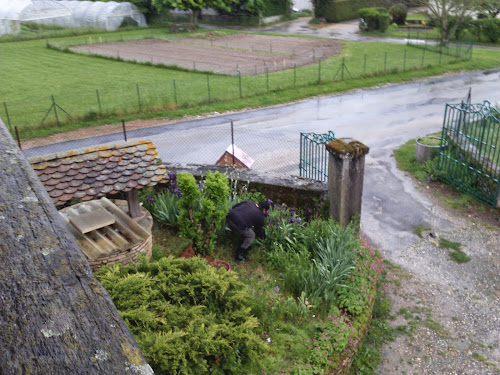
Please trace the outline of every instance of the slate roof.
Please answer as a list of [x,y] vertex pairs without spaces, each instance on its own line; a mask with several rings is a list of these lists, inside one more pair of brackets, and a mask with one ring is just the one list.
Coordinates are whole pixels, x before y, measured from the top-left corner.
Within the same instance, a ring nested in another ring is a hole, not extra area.
[[43,185],[56,206],[74,199],[85,201],[111,194],[128,191],[154,185],[168,177],[166,173],[166,169],[158,156],[158,152],[151,141],[137,140],[110,145],[97,146],[63,152],[37,157],[32,157],[28,159]]

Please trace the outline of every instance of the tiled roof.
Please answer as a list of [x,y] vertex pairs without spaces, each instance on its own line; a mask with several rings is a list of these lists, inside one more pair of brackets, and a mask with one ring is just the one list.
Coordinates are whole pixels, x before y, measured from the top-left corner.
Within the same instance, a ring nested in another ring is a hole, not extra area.
[[61,205],[70,200],[75,199],[86,201],[109,194],[113,194],[155,185],[166,177],[166,169],[158,156],[158,152],[151,141],[140,140],[119,143],[112,145],[90,147],[82,149],[56,153],[39,157],[33,157],[28,159],[43,185],[56,206]]

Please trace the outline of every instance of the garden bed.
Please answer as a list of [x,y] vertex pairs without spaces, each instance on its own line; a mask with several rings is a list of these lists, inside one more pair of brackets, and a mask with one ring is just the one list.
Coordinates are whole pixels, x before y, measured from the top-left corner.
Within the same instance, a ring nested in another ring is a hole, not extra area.
[[[235,202],[248,199],[259,201],[266,198],[259,192],[230,192],[228,180],[221,174],[209,174],[200,182],[182,174],[172,179],[172,185],[163,192],[146,191],[142,198],[144,205],[155,215],[153,261],[142,259],[139,265],[106,267],[96,274],[107,289],[156,374],[196,374],[200,373],[227,374],[343,374],[347,372],[370,323],[377,281],[383,269],[381,260],[367,242],[359,238],[354,227],[342,227],[328,220],[316,219],[305,222],[300,211],[283,205],[274,205],[267,220],[265,239],[254,242],[249,255],[251,262],[233,262],[234,250],[238,242],[227,230],[222,220],[211,245],[205,246],[205,236],[203,242],[187,223],[193,218],[209,234],[211,230],[204,221],[220,209],[224,212]],[[233,270],[217,269],[198,256],[188,259],[177,258],[187,246],[180,234],[189,238],[197,254],[227,261]],[[218,208],[200,215],[198,209],[213,205]],[[172,211],[179,208],[173,220]]]

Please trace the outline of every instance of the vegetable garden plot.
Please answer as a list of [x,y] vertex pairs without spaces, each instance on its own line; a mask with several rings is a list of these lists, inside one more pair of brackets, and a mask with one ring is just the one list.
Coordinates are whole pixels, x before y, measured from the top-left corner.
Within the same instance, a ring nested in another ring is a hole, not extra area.
[[255,35],[250,34],[240,34],[216,37],[198,38],[183,37],[165,40],[155,39],[148,39],[131,41],[93,44],[74,46],[71,49],[89,53],[157,64],[174,65],[187,69],[206,71],[223,74],[238,75],[253,75],[284,70],[316,63],[320,60],[339,54],[342,46],[340,41],[331,39],[310,38],[306,39],[297,37]]

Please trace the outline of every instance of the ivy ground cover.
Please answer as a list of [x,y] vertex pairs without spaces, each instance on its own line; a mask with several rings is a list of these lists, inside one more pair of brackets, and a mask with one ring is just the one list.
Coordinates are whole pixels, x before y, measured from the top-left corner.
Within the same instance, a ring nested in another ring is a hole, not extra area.
[[[353,226],[342,227],[328,219],[317,218],[306,221],[299,212],[283,205],[272,205],[265,229],[266,237],[254,244],[249,254],[251,262],[233,263],[234,249],[238,243],[220,218],[235,202],[250,199],[260,201],[265,198],[260,193],[236,192],[223,174],[210,174],[201,182],[188,175],[175,176],[170,187],[160,192],[148,191],[143,196],[143,202],[157,219],[152,260],[142,259],[138,265],[104,267],[95,274],[107,290],[156,374],[327,374],[338,366],[343,356],[355,349],[370,320],[377,282],[383,271],[382,261],[366,241],[360,239]],[[185,245],[181,236],[191,243],[198,253],[226,260],[232,264],[232,271],[212,268],[203,258],[182,259],[177,257]],[[175,243],[183,243],[177,249],[171,247]],[[191,219],[194,230],[188,226]]]

